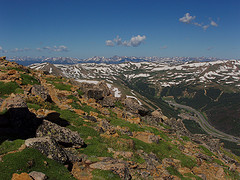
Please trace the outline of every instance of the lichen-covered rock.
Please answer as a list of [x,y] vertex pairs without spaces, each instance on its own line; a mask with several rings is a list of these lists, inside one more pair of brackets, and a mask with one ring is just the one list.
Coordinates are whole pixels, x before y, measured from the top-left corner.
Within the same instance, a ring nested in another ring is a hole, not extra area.
[[80,155],[76,149],[74,148],[63,148],[63,149],[65,152],[67,156],[69,161],[73,163],[75,162],[79,162],[83,159],[80,157]]
[[96,86],[97,89],[101,89],[103,92],[103,96],[105,97],[109,95],[110,95],[111,92],[110,91],[108,86],[105,81],[100,81]]
[[125,103],[126,108],[133,113],[140,114],[142,116],[144,116],[148,114],[149,112],[146,108],[142,107],[138,102],[138,101],[132,98],[126,98],[124,103]]
[[110,96],[106,96],[108,97],[104,97],[104,99],[100,102],[103,107],[114,107],[117,100],[117,98]]
[[20,174],[14,173],[11,180],[32,180],[32,178],[26,173],[22,173]]
[[27,104],[25,100],[19,95],[11,94],[10,97],[9,97],[3,101],[1,106],[0,111],[7,110],[9,110],[11,108],[27,108]]
[[58,144],[54,139],[48,136],[46,136],[44,137],[32,138],[25,140],[25,144],[27,148],[28,147],[33,148],[38,150],[43,154],[49,158],[57,161],[61,163],[63,163],[67,162],[68,158],[65,152]]
[[35,180],[46,180],[47,178],[47,177],[44,173],[35,171],[32,171],[32,172],[28,174]]
[[30,90],[30,92],[32,95],[40,97],[43,101],[45,101],[52,102],[51,98],[47,90],[44,86],[38,85],[33,85],[33,86]]
[[120,178],[126,180],[131,179],[131,176],[129,172],[128,166],[125,162],[110,158],[107,158],[103,160],[103,161],[91,164],[90,167],[90,168],[94,169],[109,170],[120,176]]
[[67,128],[63,127],[60,126],[56,124],[46,120],[43,120],[42,124],[39,126],[36,132],[36,136],[38,137],[49,136],[53,138],[59,143],[70,145],[72,145],[76,147],[80,147],[85,145],[84,141],[83,140],[77,132],[74,132]]

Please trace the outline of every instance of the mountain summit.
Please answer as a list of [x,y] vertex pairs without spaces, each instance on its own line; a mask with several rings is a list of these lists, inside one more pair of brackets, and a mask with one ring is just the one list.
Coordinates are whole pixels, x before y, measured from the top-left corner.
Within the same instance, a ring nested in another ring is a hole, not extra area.
[[[109,73],[111,68],[116,66],[110,66],[106,69],[81,65],[77,65],[80,69],[68,70],[62,65],[55,66],[51,64],[40,64],[30,66],[36,70],[8,61],[4,58],[0,58],[0,171],[0,179],[65,179],[189,179],[240,179],[240,158],[224,148],[220,140],[209,135],[203,134],[193,134],[187,129],[181,119],[164,113],[163,109],[157,108],[156,104],[147,99],[134,89],[130,89],[132,96],[128,95],[129,87],[123,85],[128,83],[121,80],[122,85],[117,87],[114,81],[119,80],[115,75],[120,72],[112,71],[113,77]],[[99,76],[105,77],[105,80],[93,81],[86,80],[89,75],[89,68],[93,76],[97,71]],[[140,78],[149,78],[146,71],[144,75],[124,76],[129,79]],[[72,78],[85,73],[86,77],[84,81],[78,81]],[[129,64],[126,64],[125,69],[129,68]],[[130,64],[138,68],[137,64]],[[152,68],[152,64],[147,65]]]

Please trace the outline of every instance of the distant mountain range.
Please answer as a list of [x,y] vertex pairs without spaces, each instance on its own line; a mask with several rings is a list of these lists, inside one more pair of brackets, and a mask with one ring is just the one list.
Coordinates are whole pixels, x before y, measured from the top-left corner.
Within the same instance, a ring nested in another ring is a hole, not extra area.
[[127,62],[155,62],[162,63],[166,62],[174,64],[179,64],[179,63],[192,61],[203,62],[221,60],[227,60],[225,59],[221,59],[213,57],[155,57],[157,56],[149,57],[137,57],[133,56],[129,57],[125,56],[114,56],[109,58],[96,56],[90,58],[84,59],[75,58],[69,57],[46,57],[42,56],[38,57],[31,57],[28,56],[24,57],[16,57],[8,58],[10,61],[14,61],[20,64],[25,65],[29,65],[35,63],[41,63],[48,62],[54,64],[67,64],[88,63],[96,63],[117,64]]
[[[164,114],[170,117],[175,115],[163,102],[163,98],[172,98],[178,103],[190,106],[204,113],[212,125],[223,132],[240,137],[239,129],[240,125],[240,60],[221,60],[205,62],[182,62],[179,60],[174,62],[171,58],[171,61],[160,62],[128,62],[116,64],[96,63],[82,63],[71,65],[43,63],[32,64],[29,67],[36,70],[42,70],[51,74],[75,79],[81,82],[105,80],[119,88],[121,92],[125,92],[128,95],[136,96],[136,94],[131,91],[137,92],[141,97],[137,96],[140,99],[146,98],[150,104],[154,107],[155,105],[159,107],[163,110]],[[125,87],[129,87],[128,91]]]

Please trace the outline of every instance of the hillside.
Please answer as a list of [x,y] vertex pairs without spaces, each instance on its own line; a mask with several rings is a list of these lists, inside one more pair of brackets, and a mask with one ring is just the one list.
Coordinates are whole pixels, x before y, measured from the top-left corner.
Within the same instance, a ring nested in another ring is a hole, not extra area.
[[[31,179],[35,179],[46,176],[50,179],[182,179],[240,179],[240,158],[223,147],[223,143],[211,136],[202,134],[193,134],[186,129],[182,120],[174,118],[176,111],[171,108],[164,102],[159,102],[165,110],[158,109],[153,111],[153,106],[157,107],[157,101],[154,96],[157,92],[155,88],[150,88],[152,84],[133,81],[128,82],[120,78],[124,73],[118,76],[114,76],[115,71],[110,75],[108,70],[99,70],[98,75],[107,81],[94,77],[100,81],[92,83],[70,79],[79,74],[77,69],[66,69],[62,64],[60,69],[53,71],[54,67],[48,64],[49,68],[33,70],[1,58],[0,63],[0,172],[0,179]],[[92,78],[89,73],[89,68],[79,70],[85,72],[86,78]],[[97,67],[92,67],[91,76]],[[115,81],[121,81],[117,88]],[[67,76],[66,72],[73,73],[71,76]],[[81,68],[85,65],[76,65]]]

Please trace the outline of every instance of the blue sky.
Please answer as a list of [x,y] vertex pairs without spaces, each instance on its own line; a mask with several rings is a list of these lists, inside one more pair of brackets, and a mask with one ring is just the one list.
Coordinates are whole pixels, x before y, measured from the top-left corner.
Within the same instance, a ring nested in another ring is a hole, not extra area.
[[92,0],[85,1],[79,0],[0,0],[1,7],[0,24],[1,22],[0,35],[0,55],[13,56],[60,56],[84,58],[95,56],[103,56],[108,57],[116,55],[123,56],[190,56],[194,57],[205,56],[212,56],[222,58],[240,58],[240,1],[236,0],[200,0],[198,1],[188,0],[108,0],[110,1]]

